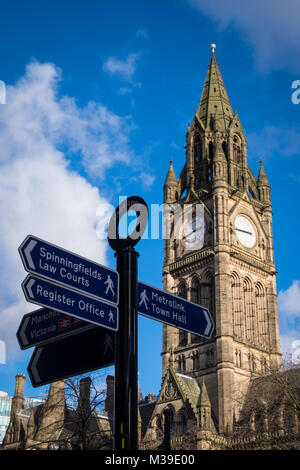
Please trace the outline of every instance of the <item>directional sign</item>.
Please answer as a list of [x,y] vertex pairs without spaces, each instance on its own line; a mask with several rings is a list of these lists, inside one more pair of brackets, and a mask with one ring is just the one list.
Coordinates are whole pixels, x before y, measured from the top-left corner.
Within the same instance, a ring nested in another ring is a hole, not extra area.
[[84,258],[57,246],[42,240],[32,235],[28,235],[20,246],[19,251],[25,270],[31,273],[81,291],[93,296],[99,297],[106,301],[117,304],[118,302],[118,292],[119,276],[117,272],[106,267]]
[[96,327],[92,329],[79,334],[75,336],[67,337],[56,342],[35,348],[27,369],[32,385],[36,387],[101,368],[107,367],[114,364],[115,360],[115,333],[104,328]]
[[143,315],[181,329],[209,339],[214,329],[214,324],[208,309],[197,304],[193,303],[141,282],[138,282],[138,312]]
[[118,308],[114,305],[92,298],[78,292],[69,289],[65,287],[56,285],[46,280],[37,278],[29,274],[22,283],[22,287],[27,301],[64,313],[112,330],[118,331]]
[[88,323],[75,317],[65,315],[57,311],[46,308],[41,308],[25,315],[24,315],[17,332],[17,337],[20,347],[22,350],[57,340],[92,328],[96,328],[95,324]]

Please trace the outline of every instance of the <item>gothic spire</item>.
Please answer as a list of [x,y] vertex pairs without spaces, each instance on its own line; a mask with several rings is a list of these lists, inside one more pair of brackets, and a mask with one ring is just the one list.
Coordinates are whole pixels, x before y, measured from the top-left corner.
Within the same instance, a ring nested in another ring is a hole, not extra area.
[[165,181],[165,185],[163,186],[175,186],[177,185],[177,181],[175,173],[173,166],[173,162],[171,158],[170,160],[170,164],[166,179]]
[[262,159],[260,161],[260,167],[258,176],[257,181],[257,185],[258,187],[265,186],[270,187],[270,185],[264,169]]
[[212,54],[206,78],[203,89],[199,107],[197,113],[205,128],[210,128],[212,120],[218,119],[220,126],[220,131],[226,130],[230,124],[233,114],[230,103],[215,55],[215,44],[211,44]]

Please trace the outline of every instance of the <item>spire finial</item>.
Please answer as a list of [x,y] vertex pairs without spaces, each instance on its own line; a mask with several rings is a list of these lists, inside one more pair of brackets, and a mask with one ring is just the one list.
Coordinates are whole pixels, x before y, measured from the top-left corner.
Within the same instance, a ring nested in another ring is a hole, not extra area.
[[212,43],[210,46],[211,49],[213,54],[214,54],[216,48],[216,44]]
[[261,157],[259,161],[260,165],[261,167],[263,165],[263,161]]

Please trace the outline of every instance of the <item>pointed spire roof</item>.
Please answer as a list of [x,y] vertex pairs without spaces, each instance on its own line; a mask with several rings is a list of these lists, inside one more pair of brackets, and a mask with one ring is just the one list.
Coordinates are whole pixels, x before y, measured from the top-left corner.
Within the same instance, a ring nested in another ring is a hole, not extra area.
[[173,162],[171,158],[170,160],[170,164],[169,168],[165,182],[165,186],[177,185],[177,181],[175,173],[173,166]]
[[211,58],[207,73],[197,114],[206,128],[210,126],[211,120],[215,118],[220,122],[220,131],[227,129],[231,121],[233,114],[230,103],[215,55],[215,44],[211,44],[212,53]]
[[260,167],[258,176],[257,181],[257,186],[266,186],[270,187],[270,185],[267,177],[263,166],[263,162],[261,158],[260,163]]
[[204,379],[202,376],[200,383],[200,393],[197,406],[198,408],[203,407],[207,407],[211,408],[211,403],[208,394]]

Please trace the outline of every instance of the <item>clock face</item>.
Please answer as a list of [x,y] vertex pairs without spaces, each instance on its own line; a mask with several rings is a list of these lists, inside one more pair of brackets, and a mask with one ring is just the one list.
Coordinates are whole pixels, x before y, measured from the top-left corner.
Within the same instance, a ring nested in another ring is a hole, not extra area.
[[205,224],[204,217],[198,217],[192,217],[191,219],[184,223],[182,227],[181,238],[182,243],[185,249],[190,250],[200,249],[204,246]]
[[242,215],[238,215],[235,220],[235,232],[238,239],[241,243],[244,246],[248,248],[252,248],[255,246],[256,242],[256,232],[252,223],[247,217]]

